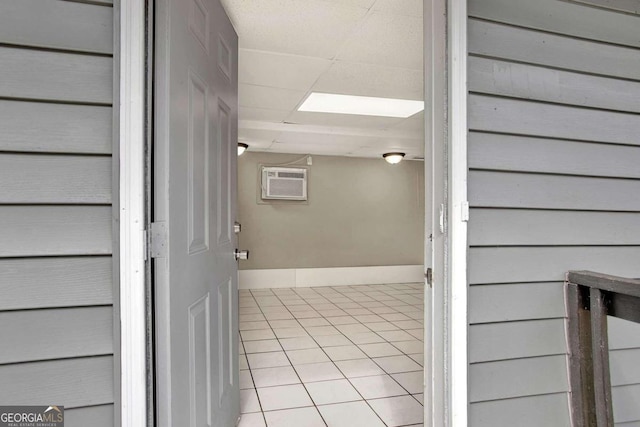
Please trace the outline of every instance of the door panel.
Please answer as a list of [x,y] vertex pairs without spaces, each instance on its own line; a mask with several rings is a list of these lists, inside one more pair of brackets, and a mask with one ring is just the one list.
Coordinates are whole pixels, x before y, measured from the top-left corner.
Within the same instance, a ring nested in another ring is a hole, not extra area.
[[232,228],[235,218],[237,114],[237,36],[218,0],[161,0],[156,3],[156,61],[155,84],[156,102],[154,160],[154,221],[164,223],[167,230],[167,257],[155,261],[157,358],[157,392],[158,424],[162,426],[223,427],[234,426],[239,416],[238,355],[238,317],[237,264],[233,255],[237,240]]

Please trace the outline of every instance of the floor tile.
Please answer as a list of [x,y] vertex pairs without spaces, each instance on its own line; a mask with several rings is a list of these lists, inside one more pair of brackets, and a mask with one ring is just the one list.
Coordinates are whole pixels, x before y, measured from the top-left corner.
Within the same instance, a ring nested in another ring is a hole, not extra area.
[[423,371],[417,371],[415,372],[408,372],[404,373],[394,374],[392,376],[399,384],[411,394],[418,394],[424,392],[424,375]]
[[264,413],[268,427],[291,427],[295,426],[306,427],[325,427],[325,424],[317,409],[314,407],[307,407],[303,408],[290,409],[266,412]]
[[290,365],[289,361],[287,357],[283,351],[278,352],[260,353],[248,354],[247,357],[251,370],[256,369],[273,367],[286,366]]
[[243,390],[240,390],[240,408],[242,413],[260,412],[261,410],[257,395],[255,389],[247,389]]
[[361,359],[357,360],[352,360],[335,362],[340,370],[346,377],[351,378],[376,375],[384,375],[385,371],[369,359]]
[[388,375],[381,375],[379,376],[374,376],[355,378],[350,379],[352,384],[365,399],[371,399],[405,395],[409,393]]
[[298,337],[296,338],[287,338],[279,340],[284,350],[296,350],[305,349],[318,348],[318,344],[314,340],[313,338],[309,337]]
[[392,330],[390,331],[379,331],[378,334],[386,340],[391,342],[400,341],[409,341],[414,339],[414,337],[407,333],[402,330]]
[[366,332],[360,333],[349,334],[349,340],[358,345],[363,344],[381,343],[386,341],[381,337],[373,332]]
[[261,340],[272,339],[276,338],[271,329],[265,329],[263,330],[257,330],[241,331],[240,333],[243,341]]
[[392,342],[393,346],[397,348],[406,354],[410,354],[423,353],[424,349],[424,342],[417,340],[412,340],[410,341],[406,341]]
[[407,356],[401,355],[403,356],[395,356],[375,358],[373,359],[375,363],[379,365],[384,371],[390,374],[422,370],[421,366]]
[[[241,343],[239,360],[242,412],[257,411],[243,414],[239,427],[265,426],[265,415],[267,427],[320,427],[326,425],[330,427],[384,427],[381,416],[385,417],[390,426],[422,426],[422,409],[423,319],[423,284],[392,284],[280,289],[240,290]],[[376,411],[372,410],[365,399],[376,404]]]
[[287,320],[270,320],[269,323],[271,328],[298,328],[301,326],[296,319],[289,319]]
[[319,318],[323,316],[319,313],[315,311],[311,310],[304,310],[306,311],[296,312],[292,315],[297,319],[314,318]]
[[268,352],[281,351],[282,349],[277,339],[272,339],[268,340],[264,340],[248,341],[244,343],[245,351],[247,354]]
[[339,316],[335,317],[327,317],[327,319],[331,324],[336,325],[351,324],[355,324],[359,323],[356,319],[351,316]]
[[372,315],[356,315],[354,316],[358,321],[363,323],[368,322],[379,322],[384,321],[384,319],[374,314],[370,314]]
[[375,343],[373,344],[364,344],[359,346],[361,350],[365,352],[370,358],[380,357],[400,355],[403,354],[399,350],[388,343]]
[[352,401],[362,400],[362,398],[348,380],[344,379],[340,380],[336,380],[307,383],[305,385],[315,404],[319,405]]
[[399,313],[394,313],[384,314],[385,313],[379,315],[386,320],[391,322],[400,321],[407,321],[412,320],[408,317],[403,314]]
[[408,356],[421,366],[424,366],[424,354],[422,353],[418,353],[420,354],[412,354],[408,355]]
[[266,427],[263,414],[260,412],[257,413],[242,414],[238,427]]
[[324,326],[330,325],[330,324],[326,319],[322,318],[310,318],[308,319],[301,319],[298,321],[303,327]]
[[300,327],[294,328],[274,328],[273,331],[277,338],[281,339],[282,338],[286,338],[303,337],[309,335],[304,328]]
[[341,332],[344,334],[357,333],[371,332],[368,328],[361,324],[348,324],[346,325],[337,325],[336,328]]
[[239,370],[245,370],[249,369],[249,366],[245,355],[239,355]]
[[386,424],[390,427],[402,426],[419,423],[423,423],[423,406],[410,396],[402,396],[370,400],[367,402]]
[[292,364],[296,365],[301,364],[315,363],[322,362],[328,362],[329,359],[325,353],[320,349],[307,349],[305,350],[297,350],[287,351],[287,354]]
[[264,317],[265,315],[266,319],[270,321],[275,320],[281,320],[294,319],[294,317],[291,313],[287,312],[277,312],[269,313],[265,312]]
[[357,402],[351,402],[319,406],[318,408],[324,419],[329,427],[386,427],[373,410],[362,400]]
[[247,389],[254,388],[253,380],[252,379],[251,372],[248,370],[243,370],[239,372],[239,383],[240,389]]
[[421,340],[425,339],[424,338],[424,329],[414,329],[410,330],[407,330],[406,332],[418,339]]
[[302,364],[295,366],[295,369],[303,383],[322,381],[345,378],[343,375],[333,362],[324,362],[320,363]]
[[239,322],[239,329],[240,331],[247,330],[255,330],[266,329],[270,328],[269,323],[268,325],[267,321],[261,320],[263,321],[245,321]]
[[329,356],[331,360],[336,361],[358,359],[366,359],[367,355],[356,346],[354,345],[348,345],[346,346],[340,346],[330,347],[324,348],[325,353]]
[[314,337],[321,336],[336,335],[340,335],[340,331],[339,331],[333,326],[316,326],[314,327],[309,327],[305,328],[310,335]]
[[298,384],[299,385],[289,385],[273,387],[261,388],[257,389],[257,391],[263,411],[267,411],[300,407],[312,406],[313,404],[304,387]]
[[[265,317],[260,313],[251,314],[247,313],[248,314],[241,314],[239,317],[239,321],[242,322],[256,321],[265,320]],[[245,310],[240,310],[243,311]]]
[[253,369],[252,374],[254,382],[256,388],[285,385],[301,383],[298,377],[292,366],[284,366],[282,367],[277,367],[258,369]]
[[402,321],[392,321],[392,323],[400,328],[405,330],[414,329],[418,329],[422,328],[422,324],[415,320],[406,320]]
[[314,337],[315,340],[320,346],[325,347],[349,345],[353,343],[343,335],[328,335],[326,336],[318,336]]

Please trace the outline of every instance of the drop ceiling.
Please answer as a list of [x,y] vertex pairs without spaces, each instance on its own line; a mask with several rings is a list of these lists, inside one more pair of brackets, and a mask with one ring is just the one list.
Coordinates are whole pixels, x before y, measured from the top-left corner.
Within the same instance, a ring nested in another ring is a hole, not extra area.
[[389,151],[404,151],[409,159],[423,156],[423,112],[405,119],[399,118],[304,112],[296,110],[311,92],[419,100],[423,99],[422,0],[222,0],[239,36],[239,141],[250,145],[250,151],[367,157],[378,157]]

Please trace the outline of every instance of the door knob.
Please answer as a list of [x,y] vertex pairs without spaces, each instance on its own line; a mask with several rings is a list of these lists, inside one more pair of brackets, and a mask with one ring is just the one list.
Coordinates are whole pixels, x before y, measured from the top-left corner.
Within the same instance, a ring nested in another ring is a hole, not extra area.
[[235,249],[234,254],[235,260],[248,260],[249,258],[249,251],[247,250],[241,250]]
[[234,225],[234,233],[237,234],[241,232],[241,224],[239,222],[235,222]]

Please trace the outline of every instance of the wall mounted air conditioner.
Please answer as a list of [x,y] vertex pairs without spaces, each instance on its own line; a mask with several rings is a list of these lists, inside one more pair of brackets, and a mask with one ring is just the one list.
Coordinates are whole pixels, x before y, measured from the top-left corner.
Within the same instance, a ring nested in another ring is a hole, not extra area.
[[301,168],[277,167],[272,167],[262,166],[262,194],[261,198],[264,200],[297,200],[302,201],[307,200],[307,169]]

